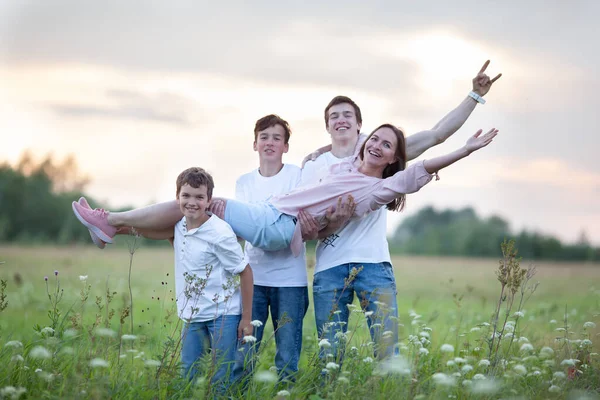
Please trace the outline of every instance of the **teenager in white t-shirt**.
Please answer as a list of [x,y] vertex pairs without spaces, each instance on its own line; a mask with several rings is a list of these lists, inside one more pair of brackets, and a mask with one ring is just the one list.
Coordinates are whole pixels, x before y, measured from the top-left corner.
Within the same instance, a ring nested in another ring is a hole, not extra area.
[[[376,344],[375,353],[379,358],[393,354],[398,339],[396,285],[387,239],[386,210],[381,208],[358,219],[352,219],[339,231],[326,230],[319,233],[317,223],[308,214],[300,213],[298,217],[305,237],[319,237],[316,253],[316,263],[313,282],[313,299],[317,329],[320,338],[327,338],[333,346],[320,353],[323,358],[326,352],[334,355],[340,360],[343,356],[344,345],[340,345],[338,333],[346,331],[349,314],[348,304],[352,304],[355,294],[359,297],[361,305],[369,314],[367,321],[373,340]],[[362,120],[360,108],[349,98],[340,95],[329,102],[324,114],[326,128],[331,137],[332,143],[325,154],[303,165],[302,184],[310,184],[318,181],[327,175],[330,167],[356,152]],[[463,125],[477,104],[486,102],[482,99],[501,74],[492,79],[484,73],[490,61],[487,61],[472,81],[472,91],[462,102],[431,129],[406,137],[406,160],[413,160],[431,147],[443,142]],[[346,220],[353,213],[346,208],[347,213],[336,217]]]
[[[276,346],[275,363],[281,381],[293,381],[298,370],[298,364],[301,352],[303,319],[308,307],[308,296],[305,249],[304,245],[298,257],[294,257],[290,248],[277,251],[266,251],[256,248],[246,241],[245,248],[245,256],[254,273],[254,292],[252,312],[252,319],[260,321],[262,325],[257,327],[255,335],[257,339],[255,349],[258,350],[270,312],[273,325]],[[271,197],[289,192],[299,184],[301,177],[301,169],[295,165],[283,164],[282,157],[287,152],[291,131],[288,123],[277,115],[267,115],[256,122],[254,133],[255,138],[253,148],[258,153],[259,168],[240,176],[236,183],[236,199],[252,203],[266,201]]]

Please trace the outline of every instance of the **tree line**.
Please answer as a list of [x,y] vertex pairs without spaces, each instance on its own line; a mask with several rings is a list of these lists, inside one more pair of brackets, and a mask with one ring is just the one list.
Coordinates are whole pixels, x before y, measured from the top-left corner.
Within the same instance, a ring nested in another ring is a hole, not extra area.
[[514,239],[520,255],[526,259],[539,260],[600,261],[600,248],[592,246],[583,232],[577,243],[573,244],[565,244],[555,237],[537,232],[524,230],[516,234],[511,232],[508,221],[496,215],[481,219],[472,208],[468,207],[458,210],[445,210],[437,211],[432,207],[425,207],[414,215],[404,219],[390,239],[390,245],[395,251],[408,254],[447,256],[501,257],[500,244],[505,239]]

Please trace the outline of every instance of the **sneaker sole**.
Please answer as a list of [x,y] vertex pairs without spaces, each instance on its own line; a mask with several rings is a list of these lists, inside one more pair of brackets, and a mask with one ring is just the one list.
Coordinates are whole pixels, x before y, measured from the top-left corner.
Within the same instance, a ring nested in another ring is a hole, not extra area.
[[[88,229],[91,239],[96,246],[101,249],[104,249],[106,244],[98,237],[95,233]],[[78,203],[84,207],[90,208],[89,207],[89,205],[83,196],[78,201]]]
[[91,233],[93,233],[99,238],[106,243],[108,243],[112,244],[113,240],[100,229],[94,225],[93,225],[89,223],[79,214],[74,205],[73,203],[72,205],[72,209],[76,217],[90,232]]

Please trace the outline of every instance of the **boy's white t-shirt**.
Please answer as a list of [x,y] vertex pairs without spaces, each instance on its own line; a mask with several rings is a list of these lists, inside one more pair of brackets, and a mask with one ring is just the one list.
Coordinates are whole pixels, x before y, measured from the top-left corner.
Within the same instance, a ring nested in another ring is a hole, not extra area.
[[222,315],[240,315],[242,311],[238,275],[243,271],[247,264],[236,236],[229,225],[214,214],[198,228],[187,230],[185,217],[176,224],[174,230],[175,283],[178,316],[185,321],[198,322],[213,320]]
[[[290,247],[277,251],[266,251],[254,247],[246,241],[245,248],[246,260],[253,270],[254,285],[278,287],[303,287],[308,285],[306,269],[306,248],[303,244],[301,254],[294,258]],[[265,177],[260,174],[258,169],[239,177],[236,184],[236,199],[252,203],[267,201],[271,196],[285,194],[297,187],[301,179],[302,171],[299,167],[285,163],[283,167],[275,176]]]
[[[360,218],[352,218],[341,230],[318,242],[316,253],[316,259],[315,274],[339,265],[349,263],[372,263],[391,262],[389,247],[387,240],[387,214],[385,206],[377,210],[367,214]],[[328,151],[315,160],[306,163],[302,172],[301,185],[317,182],[328,174],[331,166],[344,160],[336,157]]]

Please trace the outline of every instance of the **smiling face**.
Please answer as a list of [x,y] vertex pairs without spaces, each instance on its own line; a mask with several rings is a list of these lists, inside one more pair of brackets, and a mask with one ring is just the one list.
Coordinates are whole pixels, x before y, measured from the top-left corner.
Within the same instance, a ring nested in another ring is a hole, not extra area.
[[376,167],[382,167],[384,168],[396,162],[398,158],[397,156],[398,140],[397,135],[390,127],[384,126],[386,127],[381,127],[374,131],[365,142],[362,156],[365,163]]
[[186,183],[181,186],[181,187],[177,197],[177,202],[181,211],[186,219],[188,230],[199,226],[208,220],[209,216],[206,212],[207,207],[210,205],[210,198],[208,194],[208,189],[206,185],[200,185],[199,187],[195,188]]
[[331,135],[333,140],[349,140],[357,137],[361,127],[361,125],[357,118],[357,115],[354,107],[349,103],[341,103],[329,107],[327,111],[327,125],[326,123],[327,130]]
[[260,131],[256,132],[256,139],[253,145],[254,150],[258,152],[261,160],[272,160],[281,162],[282,159],[282,155],[288,151],[288,143],[286,143],[285,131],[284,127],[279,124],[267,128]]

